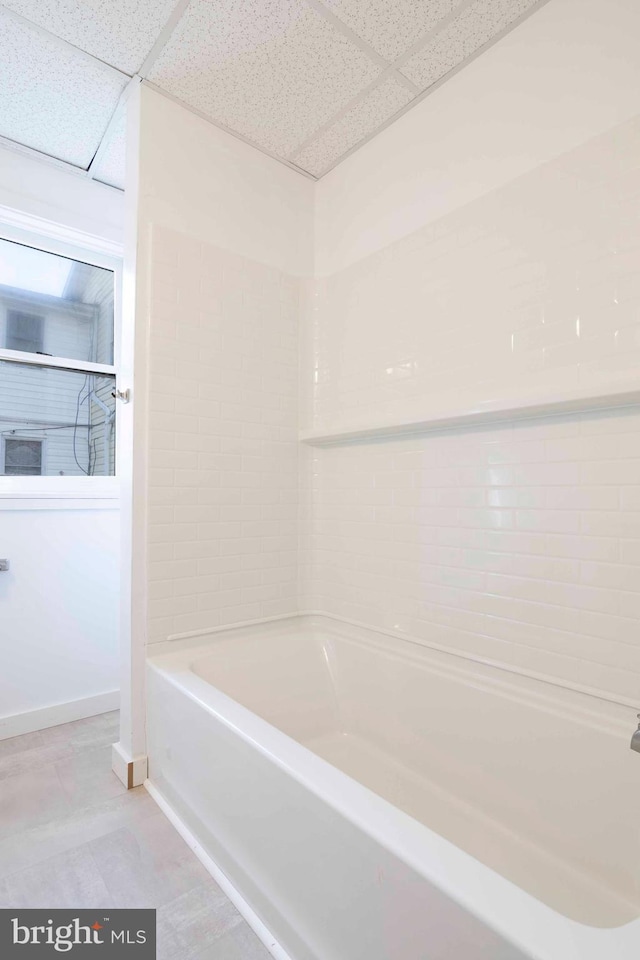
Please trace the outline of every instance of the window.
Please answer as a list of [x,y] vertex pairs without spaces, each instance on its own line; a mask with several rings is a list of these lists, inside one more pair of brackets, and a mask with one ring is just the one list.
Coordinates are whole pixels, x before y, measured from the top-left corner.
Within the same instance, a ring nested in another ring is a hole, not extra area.
[[[0,472],[7,476],[109,476],[115,474],[114,270],[0,238]],[[24,355],[18,359],[10,351],[19,351]]]
[[6,335],[6,348],[26,352],[43,353],[43,340],[44,318],[40,316],[8,310],[7,314]]
[[43,440],[26,439],[21,437],[6,437],[4,445],[4,475],[38,476],[42,474],[42,452]]

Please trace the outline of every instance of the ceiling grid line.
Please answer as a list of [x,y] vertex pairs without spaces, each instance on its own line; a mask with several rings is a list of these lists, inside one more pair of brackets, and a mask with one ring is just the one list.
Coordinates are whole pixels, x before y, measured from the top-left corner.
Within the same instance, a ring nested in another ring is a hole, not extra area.
[[0,0],[6,31],[0,31],[0,70],[5,62],[4,109],[0,103],[0,139],[47,159],[52,157],[89,177],[122,189],[125,146],[125,103],[132,89],[142,83],[243,142],[315,181],[408,111],[543,5],[549,0],[369,0],[366,6],[357,0],[102,0],[95,7],[84,0]]
[[[307,4],[318,13],[330,22],[333,27],[343,34],[381,67],[382,71],[377,81],[385,80],[394,70],[394,64],[384,58],[372,47],[319,0],[306,0]],[[415,94],[421,92],[419,87],[401,73],[396,72],[396,80]],[[336,116],[342,115],[342,110]],[[295,153],[299,152],[299,147]]]
[[[476,4],[479,0],[462,0],[452,10],[421,36],[397,58],[392,62],[385,73],[363,91],[318,129],[289,155],[289,159],[294,161],[342,119],[382,82],[392,75],[405,76],[400,71],[403,66],[433,40],[467,9]],[[417,104],[423,100],[459,71],[547,2],[550,0],[538,0],[518,18],[511,22],[456,66],[452,68],[436,81],[425,88],[414,87],[417,91],[416,96],[377,126],[366,136],[360,139],[321,172],[318,176],[323,176]]]
[[140,77],[144,79],[147,75],[180,21],[189,6],[190,0],[178,0],[178,1],[162,29],[158,35],[152,47],[137,72]]
[[0,134],[0,149],[5,149],[11,151],[41,162],[43,161],[77,177],[83,178],[87,178],[87,170],[77,165],[44,152],[4,136]]
[[276,161],[283,164],[291,169],[307,178],[315,181],[318,179],[315,175],[300,167],[290,160],[279,155],[265,147],[256,143],[235,130],[216,120],[194,107],[160,87],[153,82],[142,78],[142,84],[155,91],[196,116],[258,151]]
[[[378,77],[328,120],[289,154],[289,159],[293,160],[325,134],[349,112],[363,100],[378,86],[390,77],[404,81],[410,79],[398,70],[404,63],[424,47],[468,7],[477,0],[463,0],[446,15],[440,19],[437,23],[391,63],[372,51],[386,67]],[[310,5],[317,9],[321,9],[332,21],[336,21],[347,35],[358,36],[334,14],[329,12],[319,0],[306,0]],[[392,122],[395,118],[415,104],[417,98],[426,92],[412,82],[410,88],[416,97],[385,121],[385,126]],[[360,146],[383,128],[377,127],[370,136],[357,142],[350,152]],[[364,47],[366,52],[372,50],[366,42],[357,38]]]
[[0,14],[19,24],[26,25],[29,29],[55,43],[62,48],[71,51],[93,65],[103,69],[107,72],[118,75],[122,80],[129,80],[131,75],[81,48],[37,23],[1,4],[0,5]]
[[[388,79],[397,77],[397,72],[392,64],[386,69],[348,103],[338,111],[327,121],[319,127],[305,140],[301,142],[289,156],[292,161],[338,122],[376,89]],[[412,104],[421,91],[418,91],[408,105]]]
[[[343,153],[332,163],[324,169],[317,179],[324,176],[358,150],[414,107],[436,91],[445,83],[475,60],[483,53],[527,19],[539,9],[547,4],[551,0],[538,0],[528,10],[481,46],[436,81],[425,88],[411,101],[382,123],[374,130]],[[458,9],[458,14],[465,8],[473,4],[477,0],[466,0]],[[421,43],[417,51],[413,51],[412,56],[426,44]],[[398,59],[404,62],[404,55]],[[429,43],[429,37],[424,43]]]
[[[402,66],[412,57],[419,52],[451,23],[467,9],[475,4],[478,0],[462,0],[431,29],[421,36],[398,57],[393,64],[394,68],[399,71]],[[420,89],[421,94],[424,91]]]
[[100,143],[86,171],[90,179],[95,179],[102,159],[111,142],[114,130],[121,117],[127,102],[133,90],[137,88],[141,81],[141,77],[137,76],[132,77],[120,96],[113,112],[110,118]]
[[[430,91],[436,82],[451,76],[467,65],[509,33],[550,0],[532,0],[526,10],[512,20],[508,21],[503,28],[490,35],[486,41],[478,46],[436,81],[427,85],[421,92],[424,95]],[[411,59],[419,53],[457,18],[469,8],[473,7],[480,0],[463,0],[456,10],[441,23],[436,31],[411,47],[402,54],[394,64],[399,71],[403,68]]]
[[349,40],[358,47],[384,71],[391,67],[391,62],[381,55],[345,23],[331,11],[319,0],[306,0],[307,5],[331,24],[334,29],[341,33]]
[[172,11],[136,74],[134,74],[129,83],[122,92],[96,151],[87,171],[90,178],[95,179],[99,172],[100,164],[111,144],[113,134],[132,89],[138,85],[152,66],[174,30],[189,4],[191,0],[178,0]]

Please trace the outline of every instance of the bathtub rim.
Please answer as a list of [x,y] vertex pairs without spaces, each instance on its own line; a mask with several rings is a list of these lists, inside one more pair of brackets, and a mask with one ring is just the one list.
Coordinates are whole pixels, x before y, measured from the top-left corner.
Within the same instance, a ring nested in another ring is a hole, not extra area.
[[164,641],[156,641],[148,645],[148,657],[155,657],[193,645],[207,645],[220,634],[240,633],[262,627],[272,628],[293,621],[319,621],[354,629],[372,635],[400,640],[441,654],[452,659],[489,668],[512,677],[518,677],[560,690],[627,710],[634,710],[634,717],[640,708],[640,696],[636,699],[557,676],[543,673],[448,645],[439,641],[415,636],[399,626],[395,628],[384,626],[373,627],[369,624],[333,613],[314,610],[299,610],[298,612],[282,614],[170,635]]
[[[366,787],[227,695],[191,670],[194,657],[202,657],[211,643],[231,636],[258,635],[261,627],[260,623],[220,629],[201,636],[156,645],[147,655],[147,667],[158,674],[308,790],[313,792],[351,823],[481,921],[534,960],[601,960],[605,956],[616,956],[617,960],[636,960],[640,952],[640,916],[616,927],[592,927],[567,917],[541,901]],[[304,614],[285,618],[293,629],[297,620],[321,627],[331,633],[330,622],[336,618]],[[263,624],[276,630],[280,623]],[[343,632],[333,631],[344,639],[349,639]],[[150,783],[157,790],[151,770]],[[375,636],[380,631],[365,630]],[[366,818],[361,814],[366,805]]]
[[283,629],[290,633],[301,627],[319,628],[333,636],[351,642],[370,645],[383,650],[389,649],[392,641],[400,641],[407,657],[425,663],[429,654],[434,654],[438,662],[428,663],[428,669],[458,679],[508,698],[526,699],[531,705],[566,718],[597,727],[599,732],[628,739],[636,726],[640,700],[634,703],[579,684],[574,684],[457,650],[450,650],[440,644],[416,638],[402,631],[375,629],[364,624],[335,615],[305,611],[297,613],[217,627],[208,630],[180,636],[148,646],[146,659],[150,662],[184,666],[185,658],[191,661],[197,655],[205,657],[207,648],[226,639],[249,639],[261,634],[269,637]]

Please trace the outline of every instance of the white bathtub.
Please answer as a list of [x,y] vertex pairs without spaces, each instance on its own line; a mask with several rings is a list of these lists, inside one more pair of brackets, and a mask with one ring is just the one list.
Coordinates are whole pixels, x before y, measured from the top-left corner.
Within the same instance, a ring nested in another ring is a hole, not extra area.
[[633,709],[326,618],[300,617],[161,646],[149,662],[148,687],[150,781],[154,790],[193,835],[289,955],[296,960],[636,960],[640,952],[640,757],[627,746],[636,721]]

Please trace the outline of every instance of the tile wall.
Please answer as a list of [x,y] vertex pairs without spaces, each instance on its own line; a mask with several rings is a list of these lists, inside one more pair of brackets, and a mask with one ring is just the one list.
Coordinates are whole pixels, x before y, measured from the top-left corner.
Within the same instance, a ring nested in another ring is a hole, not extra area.
[[634,703],[640,700],[640,410],[631,408],[613,413],[552,417],[484,429],[454,430],[418,437],[308,449],[305,474],[308,520],[304,542],[302,606],[405,634],[459,652],[604,693]]
[[[566,415],[486,427],[459,428],[418,436],[305,448],[301,483],[304,505],[301,606],[407,634],[414,638],[633,703],[640,701],[640,407],[613,412]],[[640,120],[624,124],[341,271],[309,285],[303,328],[303,428],[322,432],[422,419],[437,412],[498,400],[505,406],[543,394],[548,400],[574,388],[589,396],[637,382],[640,356]]]
[[497,400],[509,403],[572,391],[595,392],[630,381],[640,365],[640,119],[634,119],[332,275],[315,281],[310,288],[309,344],[306,360],[303,427],[324,431],[414,419]]
[[151,643],[178,634],[246,620],[294,612],[297,608],[298,415],[297,372],[298,280],[283,272],[156,224],[153,229],[151,261],[148,532],[149,565],[148,638]]
[[[546,389],[548,397],[574,386],[591,393],[628,384],[640,367],[640,121],[623,125],[334,275],[310,282],[163,226],[153,226],[151,262],[148,528],[150,641],[236,622],[311,609],[331,613],[633,704],[640,689],[640,409],[556,416],[484,427],[460,428],[403,438],[316,447],[298,443],[298,404],[302,400],[302,427],[327,431],[423,417],[448,405],[499,399],[506,405]],[[298,363],[298,320],[303,345]]]

